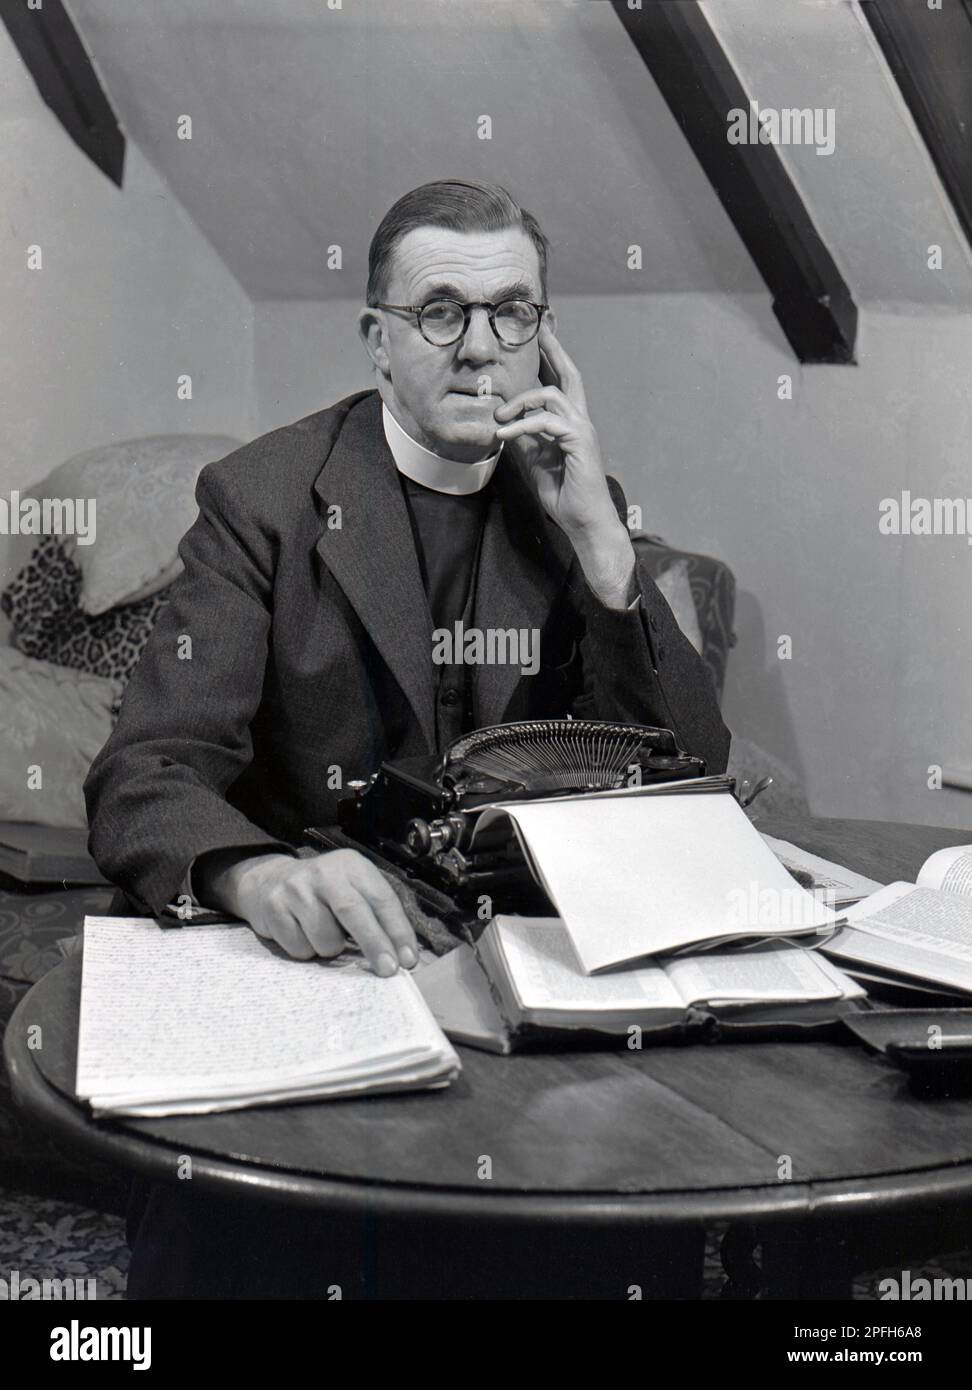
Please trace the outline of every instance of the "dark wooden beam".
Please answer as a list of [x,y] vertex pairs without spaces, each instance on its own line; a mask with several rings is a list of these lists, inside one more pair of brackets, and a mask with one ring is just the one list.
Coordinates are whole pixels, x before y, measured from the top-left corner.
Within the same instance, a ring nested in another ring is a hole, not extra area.
[[799,360],[808,363],[853,363],[858,311],[848,288],[773,145],[728,143],[729,111],[749,109],[749,96],[695,0],[643,0],[642,9],[630,9],[626,0],[610,0],[770,290],[774,313]]
[[125,140],[108,99],[78,34],[61,0],[43,0],[40,9],[28,9],[27,0],[0,0],[0,15],[36,85],[40,95],[75,142],[110,179],[121,187],[125,152]]
[[972,0],[942,0],[942,10],[928,10],[927,0],[866,0],[862,9],[894,75],[969,241],[972,242]]

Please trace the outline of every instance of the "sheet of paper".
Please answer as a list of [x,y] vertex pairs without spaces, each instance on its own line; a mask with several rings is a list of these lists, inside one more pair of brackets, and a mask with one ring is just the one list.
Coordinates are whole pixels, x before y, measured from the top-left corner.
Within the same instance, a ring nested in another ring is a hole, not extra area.
[[524,1008],[554,1008],[573,1011],[628,1010],[635,1012],[654,1007],[679,1009],[683,1003],[662,968],[649,967],[593,977],[584,973],[563,923],[557,919],[500,915],[494,919],[493,927],[499,936],[520,1001]]
[[832,895],[835,904],[854,902],[880,889],[882,884],[834,862],[816,855],[788,841],[765,834],[761,837],[786,867],[799,869],[812,875],[815,888],[822,889],[826,895]]
[[918,886],[941,889],[946,892],[972,897],[972,844],[944,848],[933,853],[925,862],[916,880]]
[[329,1078],[349,1082],[363,1074],[414,1070],[415,1064],[444,1050],[455,1058],[407,971],[382,980],[357,963],[298,962],[272,951],[244,926],[202,926],[162,930],[150,919],[87,917],[85,923],[77,1082],[78,1095],[100,1102],[172,1096],[182,1100],[299,1088]]
[[729,793],[717,792],[710,794],[614,797],[514,803],[485,815],[509,814],[546,890],[568,930],[585,973],[705,941],[749,934],[790,935],[837,920],[834,915],[790,877]]

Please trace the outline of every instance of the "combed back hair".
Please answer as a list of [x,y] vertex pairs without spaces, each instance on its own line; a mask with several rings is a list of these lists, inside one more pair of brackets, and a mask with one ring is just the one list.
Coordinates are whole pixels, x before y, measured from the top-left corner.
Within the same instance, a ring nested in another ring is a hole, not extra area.
[[541,293],[545,299],[549,243],[534,216],[519,205],[505,188],[498,185],[454,179],[426,183],[405,194],[385,214],[373,237],[369,250],[368,305],[373,306],[386,297],[393,255],[398,244],[408,233],[418,227],[437,226],[460,232],[489,232],[519,227],[528,235],[536,248],[539,261]]

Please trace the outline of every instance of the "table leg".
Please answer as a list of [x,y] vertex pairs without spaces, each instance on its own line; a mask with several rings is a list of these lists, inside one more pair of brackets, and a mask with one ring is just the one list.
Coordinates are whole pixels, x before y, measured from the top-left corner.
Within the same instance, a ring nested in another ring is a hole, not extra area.
[[722,1239],[720,1250],[721,1262],[727,1278],[720,1295],[724,1300],[755,1300],[762,1289],[762,1273],[754,1257],[757,1235],[750,1225],[736,1225],[730,1227]]
[[832,1233],[797,1227],[781,1227],[764,1230],[761,1241],[763,1282],[762,1298],[768,1300],[790,1299],[813,1300],[850,1300],[852,1296],[852,1260],[842,1241]]
[[728,1277],[721,1297],[736,1300],[755,1299],[849,1300],[852,1295],[853,1256],[834,1232],[787,1225],[769,1227],[761,1230],[750,1225],[731,1226],[721,1245],[722,1263]]

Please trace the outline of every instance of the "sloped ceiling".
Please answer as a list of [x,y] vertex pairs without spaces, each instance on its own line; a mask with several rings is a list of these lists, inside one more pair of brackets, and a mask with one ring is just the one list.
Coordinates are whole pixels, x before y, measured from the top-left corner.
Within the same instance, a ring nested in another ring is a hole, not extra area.
[[[554,242],[553,292],[762,291],[762,282],[610,5],[602,0],[344,0],[339,10],[320,0],[138,0],[67,0],[125,130],[152,162],[253,299],[317,299],[361,293],[371,232],[391,201],[418,182],[453,174],[501,181],[538,216]],[[829,159],[805,150],[785,152],[796,179],[857,300],[972,303],[972,273],[930,166],[879,56],[846,0],[709,0],[705,7],[743,77],[763,104],[838,106],[838,149]],[[932,276],[917,251],[935,240],[947,246],[946,270]],[[343,248],[344,273],[327,270],[325,253],[334,242]],[[627,246],[643,246],[643,271],[627,269]],[[178,117],[192,116],[193,140],[178,139]],[[477,138],[479,117],[492,118],[492,139]]]
[[[751,96],[763,107],[834,108],[836,143],[834,154],[820,156],[809,146],[780,146],[781,158],[813,216],[817,228],[841,267],[858,303],[930,303],[966,308],[972,301],[972,258],[927,150],[857,4],[849,0],[701,0],[706,15]],[[928,270],[928,247],[939,244],[943,250],[942,270]]]

